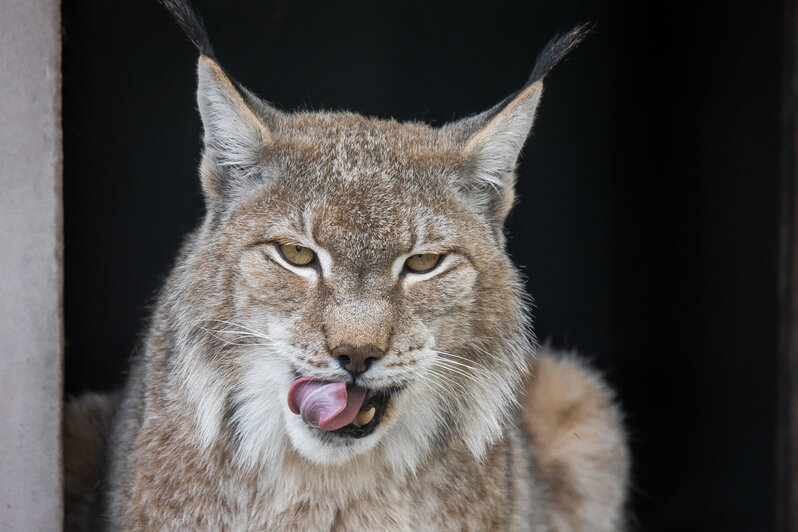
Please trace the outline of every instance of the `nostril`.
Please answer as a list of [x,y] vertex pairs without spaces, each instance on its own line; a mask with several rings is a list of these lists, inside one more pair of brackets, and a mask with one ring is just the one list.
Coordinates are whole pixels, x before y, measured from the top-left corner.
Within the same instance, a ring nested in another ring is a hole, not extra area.
[[334,358],[336,358],[341,367],[353,375],[358,375],[368,370],[375,360],[378,360],[384,356],[384,352],[380,348],[370,345],[362,345],[342,344],[333,349],[331,353]]

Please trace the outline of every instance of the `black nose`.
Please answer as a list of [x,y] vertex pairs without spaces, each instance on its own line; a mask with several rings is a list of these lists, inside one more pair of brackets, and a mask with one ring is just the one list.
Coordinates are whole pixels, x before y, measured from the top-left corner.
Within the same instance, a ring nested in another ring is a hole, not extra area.
[[384,356],[384,351],[376,346],[370,345],[363,345],[357,346],[349,344],[343,344],[336,347],[332,350],[332,355],[344,369],[355,377],[368,370],[373,362],[380,359]]

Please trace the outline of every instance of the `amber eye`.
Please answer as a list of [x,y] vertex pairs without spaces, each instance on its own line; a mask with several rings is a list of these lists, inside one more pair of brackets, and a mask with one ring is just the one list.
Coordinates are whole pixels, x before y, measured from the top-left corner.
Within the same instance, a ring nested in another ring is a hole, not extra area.
[[428,254],[416,254],[407,259],[405,265],[407,269],[415,273],[424,273],[436,267],[440,261],[442,255],[438,254],[426,253]]
[[315,253],[308,248],[293,244],[279,244],[278,247],[283,257],[289,262],[298,266],[306,266],[313,262],[315,258]]

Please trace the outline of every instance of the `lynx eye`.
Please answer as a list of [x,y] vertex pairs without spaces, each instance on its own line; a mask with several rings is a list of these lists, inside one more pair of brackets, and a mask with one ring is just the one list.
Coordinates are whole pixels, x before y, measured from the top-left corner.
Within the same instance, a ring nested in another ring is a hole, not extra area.
[[298,266],[306,266],[312,263],[315,259],[316,255],[311,249],[301,246],[293,244],[279,244],[278,248],[283,257],[292,264]]
[[417,254],[412,256],[406,260],[405,265],[408,270],[415,273],[424,273],[430,271],[438,265],[443,255],[439,254],[426,253],[428,254]]

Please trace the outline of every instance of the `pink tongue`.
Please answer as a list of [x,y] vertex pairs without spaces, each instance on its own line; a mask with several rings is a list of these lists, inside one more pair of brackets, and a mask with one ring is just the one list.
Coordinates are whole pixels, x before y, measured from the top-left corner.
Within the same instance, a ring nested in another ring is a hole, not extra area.
[[326,431],[336,430],[353,422],[364,402],[366,393],[365,389],[352,386],[348,389],[345,383],[321,381],[310,377],[302,377],[291,386],[288,396],[288,404],[291,411],[296,414],[301,414],[304,421]]

